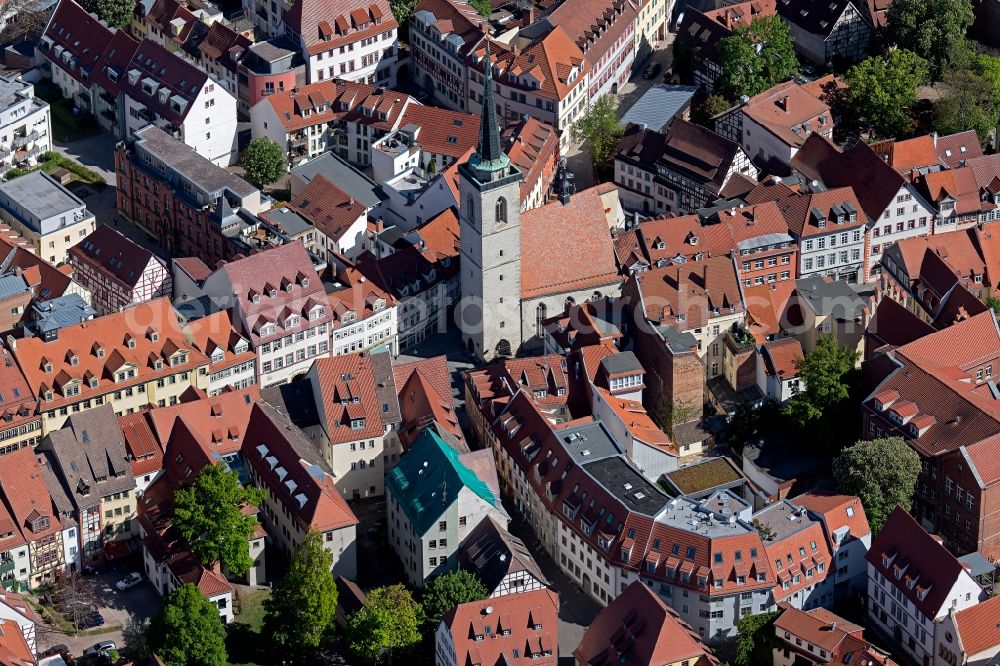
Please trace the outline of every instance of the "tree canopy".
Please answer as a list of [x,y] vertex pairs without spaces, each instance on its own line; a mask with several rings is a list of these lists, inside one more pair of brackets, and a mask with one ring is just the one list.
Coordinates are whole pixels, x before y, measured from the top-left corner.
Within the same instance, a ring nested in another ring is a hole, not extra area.
[[798,70],[799,64],[794,51],[794,42],[785,22],[778,16],[761,16],[752,19],[751,23],[741,25],[719,43],[719,63],[723,72],[718,82],[718,93],[730,100],[736,100],[743,96],[754,96],[793,76]]
[[943,85],[947,92],[933,104],[933,127],[939,134],[946,135],[971,129],[975,130],[980,141],[984,142],[997,127],[998,109],[992,81],[969,70],[962,70],[944,75]]
[[444,614],[460,604],[485,599],[489,592],[478,577],[470,571],[464,570],[458,570],[435,577],[425,587],[422,599],[423,612],[429,628],[432,632],[437,626]]
[[236,472],[230,470],[222,463],[204,467],[199,473],[192,484],[177,489],[174,494],[174,524],[183,538],[189,542],[194,552],[204,565],[208,566],[218,561],[233,575],[242,575],[254,565],[249,552],[248,541],[258,521],[254,515],[245,515],[240,508],[246,505],[259,506],[267,496],[266,490],[241,486]]
[[773,623],[780,614],[777,610],[772,612],[762,613],[744,616],[740,618],[737,626],[738,632],[735,661],[736,666],[770,666],[773,662],[772,649]]
[[928,62],[930,74],[934,80],[941,80],[944,74],[963,58],[966,48],[966,34],[974,19],[972,0],[894,0],[889,7],[886,26],[889,40],[901,48],[914,52]]
[[597,168],[602,169],[609,166],[616,152],[619,141],[623,135],[624,129],[617,112],[617,101],[613,95],[604,95],[595,102],[572,126],[571,133],[574,141],[586,141],[590,148],[592,162]]
[[833,461],[834,476],[842,492],[858,496],[864,507],[872,532],[877,534],[897,505],[909,511],[917,477],[921,469],[920,457],[899,437],[866,441],[860,441],[845,449]]
[[109,26],[120,29],[127,27],[133,16],[135,8],[135,0],[84,0],[80,3],[87,12],[94,13],[101,19],[107,22]]
[[286,165],[286,155],[284,150],[276,143],[265,137],[259,137],[250,141],[241,157],[241,165],[244,169],[245,179],[257,187],[262,187],[276,181],[285,173]]
[[217,607],[207,599],[195,585],[185,582],[167,597],[164,604],[151,622],[148,634],[149,648],[168,666],[225,666],[229,663],[225,644],[225,630],[219,616]]
[[350,617],[348,628],[348,644],[351,651],[366,662],[373,663],[385,653],[391,654],[409,650],[418,645],[421,639],[420,630],[423,620],[422,608],[413,598],[409,590],[401,584],[395,584],[390,586],[377,588],[370,593],[364,606]]
[[805,427],[823,417],[825,410],[849,399],[850,385],[846,377],[854,368],[859,356],[858,351],[839,346],[834,335],[822,335],[817,340],[816,348],[797,364],[801,379],[805,385],[805,389],[791,398],[786,405],[785,412],[799,427]]
[[301,654],[317,647],[332,628],[337,605],[337,590],[331,570],[333,563],[332,554],[324,548],[321,533],[310,531],[293,553],[288,573],[274,587],[271,595],[265,602],[264,634],[271,636],[278,646],[295,654]]
[[872,56],[851,67],[844,78],[848,86],[846,107],[858,129],[870,132],[877,137],[886,138],[904,136],[912,130],[913,124],[911,109],[916,102],[917,87],[927,82],[927,62],[913,52],[900,49],[894,49],[884,56]]

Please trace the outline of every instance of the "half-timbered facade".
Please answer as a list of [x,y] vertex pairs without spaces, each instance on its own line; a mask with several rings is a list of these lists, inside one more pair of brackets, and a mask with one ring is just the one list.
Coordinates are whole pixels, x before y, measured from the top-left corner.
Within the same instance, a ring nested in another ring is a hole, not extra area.
[[170,297],[172,293],[172,277],[164,262],[150,251],[136,244],[108,225],[103,223],[81,242],[69,249],[70,260],[74,267],[74,277],[92,296],[92,305],[99,314],[106,314],[123,310],[133,305],[162,297]]

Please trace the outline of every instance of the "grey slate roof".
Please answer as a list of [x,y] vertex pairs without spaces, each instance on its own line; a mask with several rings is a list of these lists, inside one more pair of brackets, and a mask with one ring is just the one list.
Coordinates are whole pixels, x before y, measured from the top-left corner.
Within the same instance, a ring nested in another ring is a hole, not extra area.
[[140,143],[142,148],[208,193],[218,192],[223,189],[228,189],[241,197],[249,196],[257,189],[245,180],[216,165],[180,140],[176,139],[155,125],[149,125],[133,134]]
[[605,371],[610,375],[628,373],[643,372],[644,368],[638,359],[632,351],[624,351],[608,356],[601,360],[601,364]]
[[383,424],[397,424],[401,422],[401,414],[399,404],[398,390],[395,384],[394,375],[392,368],[392,357],[390,353],[385,351],[370,354],[371,369],[376,385],[376,392],[379,402],[383,405],[382,416]]
[[26,291],[29,287],[22,276],[13,274],[0,276],[0,298],[4,298]]
[[829,282],[818,276],[810,276],[796,281],[796,293],[800,296],[801,300],[811,308],[815,314],[833,314],[839,319],[852,321],[863,312],[866,307],[866,303],[846,282],[838,280]]
[[622,118],[622,124],[629,124],[644,125],[649,129],[660,131],[675,117],[691,106],[692,99],[697,90],[696,86],[661,84],[652,85],[629,109]]
[[347,194],[370,208],[375,207],[388,197],[382,189],[381,185],[370,179],[347,162],[331,152],[327,152],[292,169],[291,173],[299,177],[308,183],[319,173]]
[[[101,406],[71,415],[62,428],[49,434],[40,446],[42,450],[52,452],[57,467],[67,490],[76,505],[82,509],[97,506],[104,496],[134,489],[135,483],[128,460],[125,443],[113,409],[109,403]],[[89,494],[82,493],[83,486],[89,487]]]
[[492,517],[488,516],[477,525],[466,537],[459,548],[458,555],[462,568],[471,570],[477,574],[489,591],[495,590],[505,576],[509,573],[527,572],[545,585],[549,585],[547,579],[523,541],[512,535]]
[[29,327],[38,334],[42,334],[89,320],[96,316],[96,311],[88,305],[84,299],[78,294],[72,293],[51,300],[35,302],[32,306],[32,314],[34,320]]

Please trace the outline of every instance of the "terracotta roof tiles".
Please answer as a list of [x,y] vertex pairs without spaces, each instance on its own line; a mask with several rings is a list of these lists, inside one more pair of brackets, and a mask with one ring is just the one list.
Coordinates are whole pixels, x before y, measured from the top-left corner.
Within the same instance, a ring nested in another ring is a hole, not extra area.
[[995,650],[1000,644],[1000,601],[1000,597],[994,597],[957,612],[954,619],[965,655],[971,662],[973,657],[987,652],[991,648]]
[[[454,655],[448,655],[448,660],[459,665],[475,664],[528,663],[544,666],[555,666],[559,661],[558,638],[558,620],[559,602],[558,595],[548,588],[460,604],[445,614],[441,621],[451,635],[454,647]],[[523,656],[519,659],[511,656],[515,650]]]
[[[620,282],[609,225],[607,205],[602,195],[608,194],[607,189],[599,185],[574,194],[566,205],[555,201],[521,214],[521,298],[528,299],[563,292],[614,286]],[[581,256],[589,257],[587,262],[576,261]]]

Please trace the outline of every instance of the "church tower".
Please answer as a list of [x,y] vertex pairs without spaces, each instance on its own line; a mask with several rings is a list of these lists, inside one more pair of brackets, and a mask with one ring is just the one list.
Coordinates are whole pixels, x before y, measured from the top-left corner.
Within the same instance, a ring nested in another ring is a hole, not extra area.
[[502,150],[494,96],[489,38],[487,38],[484,72],[481,130],[476,151],[467,162],[459,166],[461,269],[460,281],[462,298],[457,315],[466,348],[480,359],[487,360],[516,353],[522,342],[520,314],[521,281],[520,246],[520,186],[523,176]]

